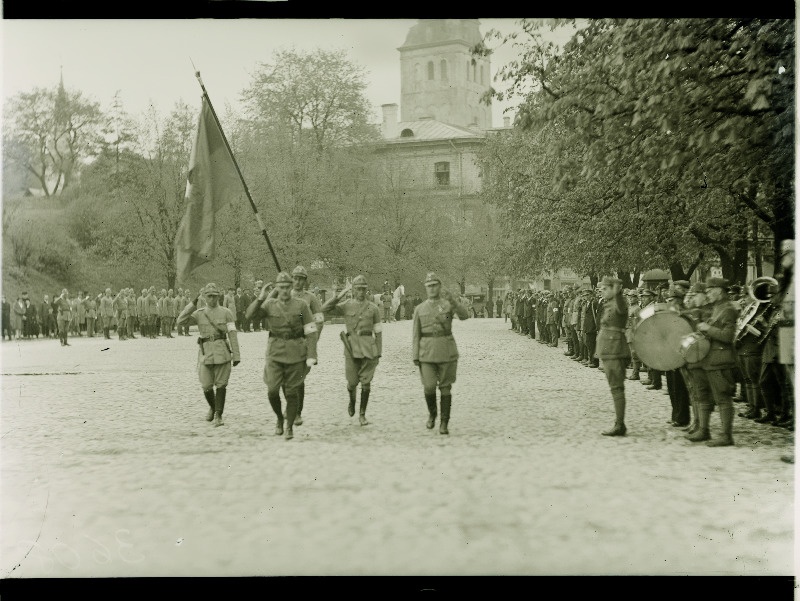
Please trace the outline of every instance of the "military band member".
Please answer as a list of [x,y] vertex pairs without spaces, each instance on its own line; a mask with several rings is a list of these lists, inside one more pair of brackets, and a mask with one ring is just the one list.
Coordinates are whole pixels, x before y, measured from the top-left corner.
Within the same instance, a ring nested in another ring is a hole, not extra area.
[[[665,375],[668,392],[672,407],[671,419],[667,422],[674,427],[687,427],[691,422],[690,399],[687,382],[688,376],[685,366],[681,366],[677,369],[666,371]],[[684,302],[685,296],[691,285],[689,281],[683,280],[672,281],[667,294],[667,302],[681,314],[686,314],[686,308]]]
[[627,429],[624,421],[626,406],[624,385],[626,368],[629,358],[629,349],[625,334],[628,312],[628,305],[622,294],[622,279],[605,276],[601,281],[600,288],[604,299],[603,310],[600,320],[600,329],[596,340],[597,354],[602,362],[602,369],[609,384],[615,412],[615,423],[613,428],[601,434],[607,436],[625,436]]
[[368,425],[365,415],[371,390],[371,383],[382,352],[382,312],[378,305],[368,300],[366,296],[368,285],[363,275],[357,275],[351,282],[354,298],[347,300],[343,300],[348,291],[347,286],[336,296],[327,301],[322,307],[322,312],[343,315],[345,320],[344,342],[345,374],[349,398],[348,413],[351,417],[355,414],[356,388],[361,384],[359,415],[359,421],[362,426]]
[[[316,295],[306,289],[308,275],[306,269],[301,265],[297,265],[291,273],[293,282],[292,289],[292,297],[304,300],[308,305],[312,313],[317,329],[316,341],[318,341],[324,326],[324,317],[321,303]],[[298,395],[297,414],[293,425],[303,425],[302,414],[304,405],[305,389],[305,377],[310,371],[310,367],[306,366],[304,377],[302,382],[298,388]]]
[[[732,428],[734,415],[732,398],[735,387],[733,371],[736,365],[733,343],[739,308],[727,298],[728,281],[721,278],[709,278],[706,283],[707,295],[712,311],[708,319],[697,324],[697,330],[704,333],[710,340],[712,346],[705,358],[700,361],[701,368],[694,371],[692,375],[699,401],[699,429],[687,439],[693,442],[708,441],[706,445],[714,447],[733,445]],[[718,438],[711,440],[709,426],[710,414],[714,404],[718,407],[722,426],[722,435]]]
[[245,319],[264,320],[269,331],[264,374],[264,381],[267,386],[269,403],[277,417],[275,435],[284,434],[284,416],[281,405],[280,392],[282,387],[286,401],[285,434],[287,440],[292,439],[298,401],[298,388],[303,384],[307,367],[317,364],[317,328],[310,308],[304,300],[292,297],[291,291],[293,279],[287,272],[280,272],[276,279],[274,291],[268,293],[268,284],[263,286],[258,297],[247,308]]
[[225,425],[222,419],[226,398],[226,393],[232,366],[237,366],[241,361],[234,315],[227,309],[218,304],[222,293],[215,283],[208,283],[201,292],[207,301],[202,309],[197,309],[198,299],[196,298],[182,310],[177,319],[179,325],[196,324],[199,330],[198,371],[199,380],[209,407],[206,420],[214,422],[214,427]]
[[[691,286],[684,299],[685,313],[694,324],[706,321],[712,312],[706,296],[706,285],[702,282],[697,282]],[[700,428],[700,404],[694,377],[695,371],[702,368],[701,362],[686,363],[684,373],[689,394],[690,403],[692,410],[692,421],[687,429],[688,435],[694,434]]]
[[428,273],[425,282],[427,300],[417,306],[414,312],[412,327],[412,357],[414,364],[418,366],[429,415],[426,428],[433,429],[437,415],[436,387],[440,392],[441,416],[439,434],[449,434],[448,427],[451,411],[452,396],[451,389],[456,380],[457,366],[459,355],[452,331],[452,320],[454,315],[463,320],[469,318],[469,311],[448,291],[442,291],[440,278],[435,273]]
[[[652,369],[647,365],[647,372],[648,376],[646,380],[641,380],[641,384],[646,386],[650,390],[661,390],[662,386],[662,372],[659,370]],[[641,309],[645,309],[649,305],[656,303],[660,292],[646,288],[641,290],[639,296]]]
[[628,317],[626,323],[626,339],[628,343],[630,352],[632,368],[631,376],[628,377],[628,380],[640,380],[640,371],[641,363],[633,347],[633,333],[638,322],[639,304],[638,293],[636,289],[630,289],[627,293],[629,307],[628,312]]

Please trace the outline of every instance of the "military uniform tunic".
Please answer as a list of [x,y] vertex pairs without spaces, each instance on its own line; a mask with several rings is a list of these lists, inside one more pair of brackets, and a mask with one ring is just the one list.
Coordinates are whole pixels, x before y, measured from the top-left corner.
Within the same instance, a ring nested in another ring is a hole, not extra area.
[[228,384],[231,371],[231,361],[240,361],[240,353],[236,336],[228,336],[230,331],[235,332],[235,318],[229,309],[219,306],[212,308],[207,306],[201,309],[197,309],[191,304],[185,307],[178,318],[178,324],[196,324],[200,333],[198,355],[198,374],[201,385],[205,391],[213,386],[223,387]]
[[440,297],[439,299],[429,299],[418,305],[414,312],[412,327],[412,360],[420,362],[422,383],[426,393],[435,392],[437,382],[442,395],[448,395],[452,384],[456,381],[457,362],[459,355],[452,331],[452,322],[454,315],[463,320],[469,317],[467,309],[457,302],[450,303]]
[[374,303],[368,300],[360,301],[353,299],[349,299],[329,308],[323,307],[324,311],[344,316],[346,341],[344,350],[345,364],[345,373],[349,390],[353,390],[360,382],[363,390],[368,389],[372,380],[382,352],[382,320],[381,309]]

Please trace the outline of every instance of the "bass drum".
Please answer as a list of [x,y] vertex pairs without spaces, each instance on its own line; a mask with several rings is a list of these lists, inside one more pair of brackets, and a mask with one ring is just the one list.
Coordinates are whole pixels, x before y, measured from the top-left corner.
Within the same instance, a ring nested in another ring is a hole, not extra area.
[[668,303],[654,303],[641,309],[639,316],[640,322],[634,327],[632,345],[634,350],[640,359],[647,367],[661,371],[670,371],[685,365],[686,361],[681,351],[684,336],[694,333],[694,329],[691,322],[680,314],[678,310]]

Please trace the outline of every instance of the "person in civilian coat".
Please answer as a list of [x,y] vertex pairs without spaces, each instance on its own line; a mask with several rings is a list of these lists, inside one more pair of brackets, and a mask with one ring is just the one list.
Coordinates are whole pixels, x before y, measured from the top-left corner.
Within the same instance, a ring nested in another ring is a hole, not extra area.
[[12,330],[14,331],[16,340],[20,340],[22,338],[27,318],[26,314],[27,312],[27,308],[23,297],[19,295],[12,307],[11,315],[12,317]]
[[469,312],[448,290],[442,291],[441,279],[433,272],[427,274],[425,281],[427,300],[417,306],[414,312],[412,324],[412,361],[419,369],[424,394],[429,413],[426,428],[433,429],[437,415],[437,384],[439,389],[441,414],[439,434],[449,434],[448,426],[451,414],[452,395],[451,389],[456,380],[459,353],[452,332],[452,322],[454,315],[463,320],[469,318]]
[[0,338],[4,339],[12,340],[11,311],[11,305],[6,299],[5,295],[2,295],[2,312],[1,316],[2,320],[2,333],[0,334]]
[[43,337],[51,338],[54,333],[55,325],[54,308],[49,296],[50,295],[44,294],[42,304],[41,302],[40,309],[41,331]]

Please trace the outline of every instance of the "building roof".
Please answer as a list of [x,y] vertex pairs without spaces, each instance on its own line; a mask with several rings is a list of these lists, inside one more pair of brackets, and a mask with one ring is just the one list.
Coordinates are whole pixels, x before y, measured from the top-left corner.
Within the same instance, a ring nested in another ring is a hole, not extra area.
[[479,30],[479,20],[475,19],[420,19],[417,24],[411,27],[405,41],[401,49],[417,46],[434,45],[440,45],[444,42],[460,41],[464,42],[470,46],[474,46],[483,40]]
[[[397,135],[391,138],[387,138],[383,141],[392,142],[411,142],[445,140],[459,138],[471,138],[477,140],[485,139],[485,133],[481,130],[474,130],[430,119],[417,121],[405,121],[397,123]],[[414,135],[407,135],[409,131]],[[402,135],[405,131],[406,135]]]

